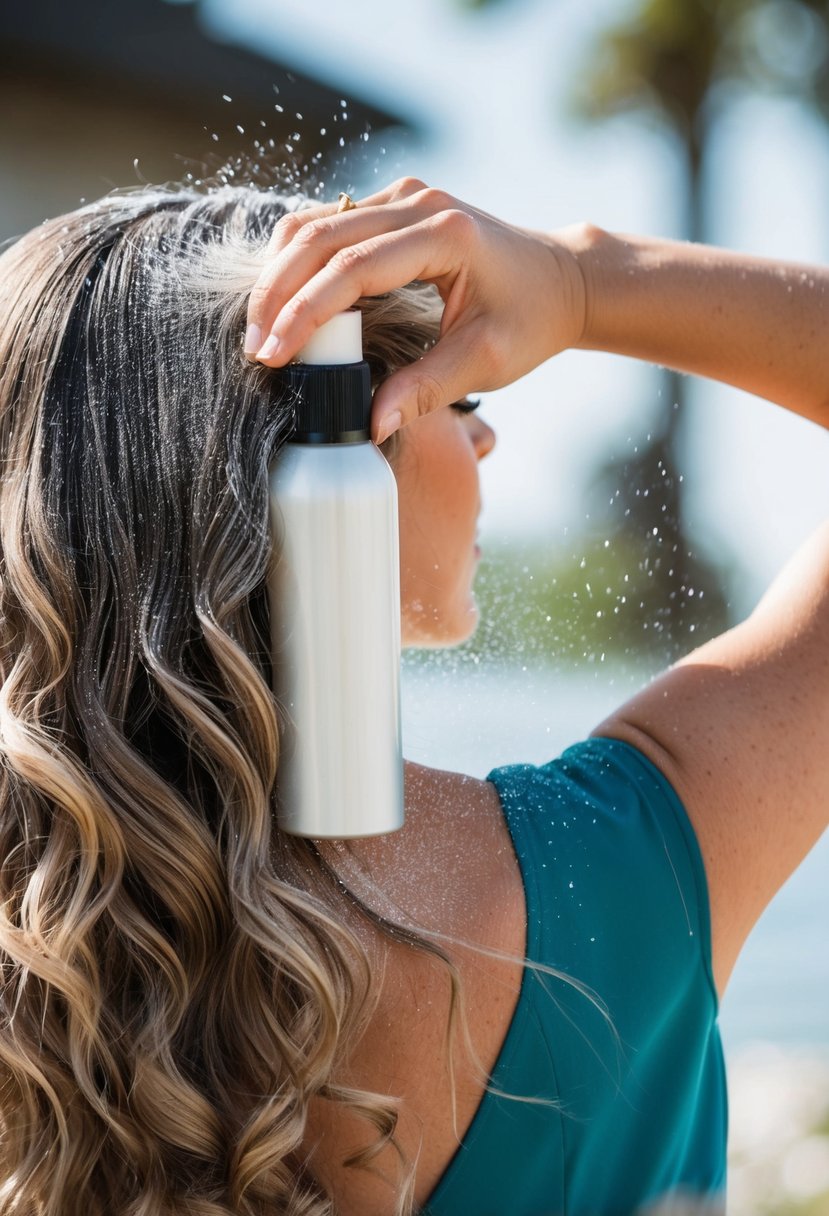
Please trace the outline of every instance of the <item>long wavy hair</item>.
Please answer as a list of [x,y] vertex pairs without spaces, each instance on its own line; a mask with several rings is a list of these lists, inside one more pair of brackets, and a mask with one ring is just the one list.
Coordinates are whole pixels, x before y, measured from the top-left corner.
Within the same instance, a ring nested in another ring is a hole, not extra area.
[[[298,1153],[312,1097],[340,1103],[364,1117],[377,1139],[345,1162],[365,1169],[389,1142],[399,1151],[402,1175],[396,1211],[411,1213],[415,1172],[395,1141],[396,1099],[336,1084],[337,1071],[376,1007],[371,958],[344,907],[381,933],[440,958],[451,980],[448,1050],[459,1011],[472,1058],[457,967],[438,942],[373,910],[346,886],[314,842],[279,832],[275,819],[275,781],[280,749],[280,708],[272,692],[266,588],[271,549],[267,469],[293,425],[277,374],[243,358],[246,302],[276,220],[303,201],[244,186],[201,193],[171,187],[118,193],[34,229],[0,256],[0,1018],[0,1213],[4,1216],[331,1216],[337,1205]],[[375,382],[421,354],[438,334],[440,306],[433,289],[415,286],[364,302],[364,344]]]
[[[267,470],[291,428],[291,410],[274,374],[243,358],[245,300],[261,269],[268,237],[290,203],[271,191],[234,188],[201,195],[181,190],[142,190],[116,195],[45,224],[15,243],[0,259],[0,680],[0,946],[3,968],[0,1038],[0,1212],[86,1215],[329,1213],[332,1201],[292,1156],[300,1144],[311,1095],[359,1109],[380,1133],[380,1144],[353,1157],[365,1165],[394,1132],[397,1113],[389,1097],[340,1089],[332,1081],[338,1061],[371,1014],[370,957],[339,914],[344,888],[312,842],[281,834],[274,826],[274,785],[279,756],[280,710],[271,691],[266,581],[270,552]],[[365,304],[365,348],[375,381],[421,353],[437,333],[439,312],[432,294],[413,288]],[[385,923],[352,895],[366,918]]]

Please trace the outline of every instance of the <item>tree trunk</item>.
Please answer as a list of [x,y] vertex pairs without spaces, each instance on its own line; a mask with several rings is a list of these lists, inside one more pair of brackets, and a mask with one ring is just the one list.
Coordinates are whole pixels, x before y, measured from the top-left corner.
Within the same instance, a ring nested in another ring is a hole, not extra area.
[[[612,529],[618,556],[628,567],[623,599],[614,611],[614,628],[635,646],[648,641],[662,660],[669,661],[728,626],[727,607],[719,571],[693,553],[685,525],[680,474],[690,419],[686,395],[687,378],[667,370],[660,375],[661,390],[656,415],[634,453],[626,459],[604,462],[593,485],[601,508],[594,518]],[[682,141],[687,165],[683,194],[686,238],[702,240],[704,226],[702,199],[701,145],[690,135]],[[595,577],[603,572],[600,552],[594,555]]]
[[[662,468],[654,470],[654,480],[666,483],[663,497],[665,522],[663,535],[663,552],[670,553],[673,559],[664,575],[664,584],[668,593],[670,609],[667,624],[673,637],[682,626],[683,588],[693,584],[694,566],[689,545],[683,510],[683,496],[680,478],[684,462],[684,451],[692,423],[692,411],[687,392],[688,378],[668,369],[664,374],[662,420],[659,457],[663,462]],[[685,202],[684,237],[690,241],[701,242],[705,240],[705,226],[702,171],[702,143],[697,131],[692,127],[685,134],[683,141],[685,176],[683,195]]]

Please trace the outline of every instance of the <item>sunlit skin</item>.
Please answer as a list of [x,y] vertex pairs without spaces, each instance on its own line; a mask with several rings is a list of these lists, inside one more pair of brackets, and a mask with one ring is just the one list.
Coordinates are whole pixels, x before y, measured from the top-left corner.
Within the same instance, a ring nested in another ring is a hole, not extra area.
[[401,626],[403,647],[457,645],[474,633],[479,616],[472,588],[479,558],[476,548],[476,534],[481,502],[478,464],[495,446],[495,432],[481,417],[449,406],[413,421],[400,436],[400,449],[393,465],[398,487],[401,575]]

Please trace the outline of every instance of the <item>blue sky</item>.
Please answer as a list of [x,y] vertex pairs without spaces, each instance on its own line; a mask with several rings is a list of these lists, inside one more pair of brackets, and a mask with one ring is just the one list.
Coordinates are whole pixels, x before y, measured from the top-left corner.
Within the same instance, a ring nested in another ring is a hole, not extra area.
[[[369,142],[362,180],[331,180],[331,192],[354,185],[358,193],[408,172],[513,222],[547,230],[585,218],[612,230],[680,236],[675,155],[669,140],[626,119],[585,130],[563,117],[564,102],[592,33],[631,7],[627,0],[512,0],[491,13],[468,16],[447,0],[426,0],[399,6],[380,0],[309,4],[307,0],[205,0],[200,12],[215,32],[323,76],[342,90],[422,117],[438,136],[431,144],[395,146],[379,137]],[[605,451],[639,433],[653,406],[655,379],[646,367],[614,356],[570,351],[484,401],[483,413],[498,432],[498,446],[482,467],[484,500],[482,539],[577,532],[585,512],[584,480]],[[829,439],[825,432],[734,389],[698,384],[693,391],[696,420],[683,465],[688,507],[701,543],[738,560],[745,573],[734,599],[744,612],[795,546],[829,512]],[[792,104],[754,101],[736,104],[718,127],[709,162],[709,241],[754,253],[803,261],[825,261],[829,247],[829,136]],[[289,85],[283,83],[280,99],[289,109]]]

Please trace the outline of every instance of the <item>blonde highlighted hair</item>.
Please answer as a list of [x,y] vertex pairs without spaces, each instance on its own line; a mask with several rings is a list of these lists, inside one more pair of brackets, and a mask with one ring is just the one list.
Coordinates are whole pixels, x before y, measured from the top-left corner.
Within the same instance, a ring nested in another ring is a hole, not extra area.
[[[394,1134],[395,1110],[389,1098],[338,1091],[331,1081],[338,1059],[371,1010],[371,969],[365,952],[335,912],[344,892],[311,841],[286,837],[273,826],[273,789],[280,750],[280,711],[271,692],[265,585],[271,545],[267,520],[267,467],[288,433],[292,415],[274,374],[243,359],[242,342],[247,295],[259,274],[272,227],[291,204],[273,192],[229,187],[206,195],[174,189],[123,192],[39,226],[0,257],[0,952],[2,967],[0,1043],[0,1211],[9,1214],[303,1214],[331,1212],[331,1201],[293,1158],[311,1095],[361,1108],[386,1139]],[[433,294],[414,287],[366,305],[366,351],[376,382],[434,340],[439,315]]]
[[[343,1103],[378,1130],[377,1142],[348,1159],[363,1168],[395,1137],[396,1100],[336,1085],[337,1068],[367,1024],[375,995],[369,956],[341,913],[344,902],[379,931],[443,961],[452,985],[449,1035],[461,998],[459,972],[440,944],[373,911],[342,883],[313,842],[282,834],[275,826],[274,785],[279,758],[280,710],[271,690],[265,574],[271,557],[267,467],[291,430],[290,408],[275,374],[242,356],[246,298],[262,267],[268,236],[291,202],[271,191],[239,187],[200,194],[184,189],[142,189],[114,195],[34,229],[0,256],[0,829],[0,1215],[5,1216],[324,1216],[337,1208],[298,1154],[311,1097]],[[433,289],[416,285],[363,303],[365,349],[375,383],[428,348],[438,334],[440,304]],[[397,1212],[412,1211],[412,1168],[399,1187]]]

